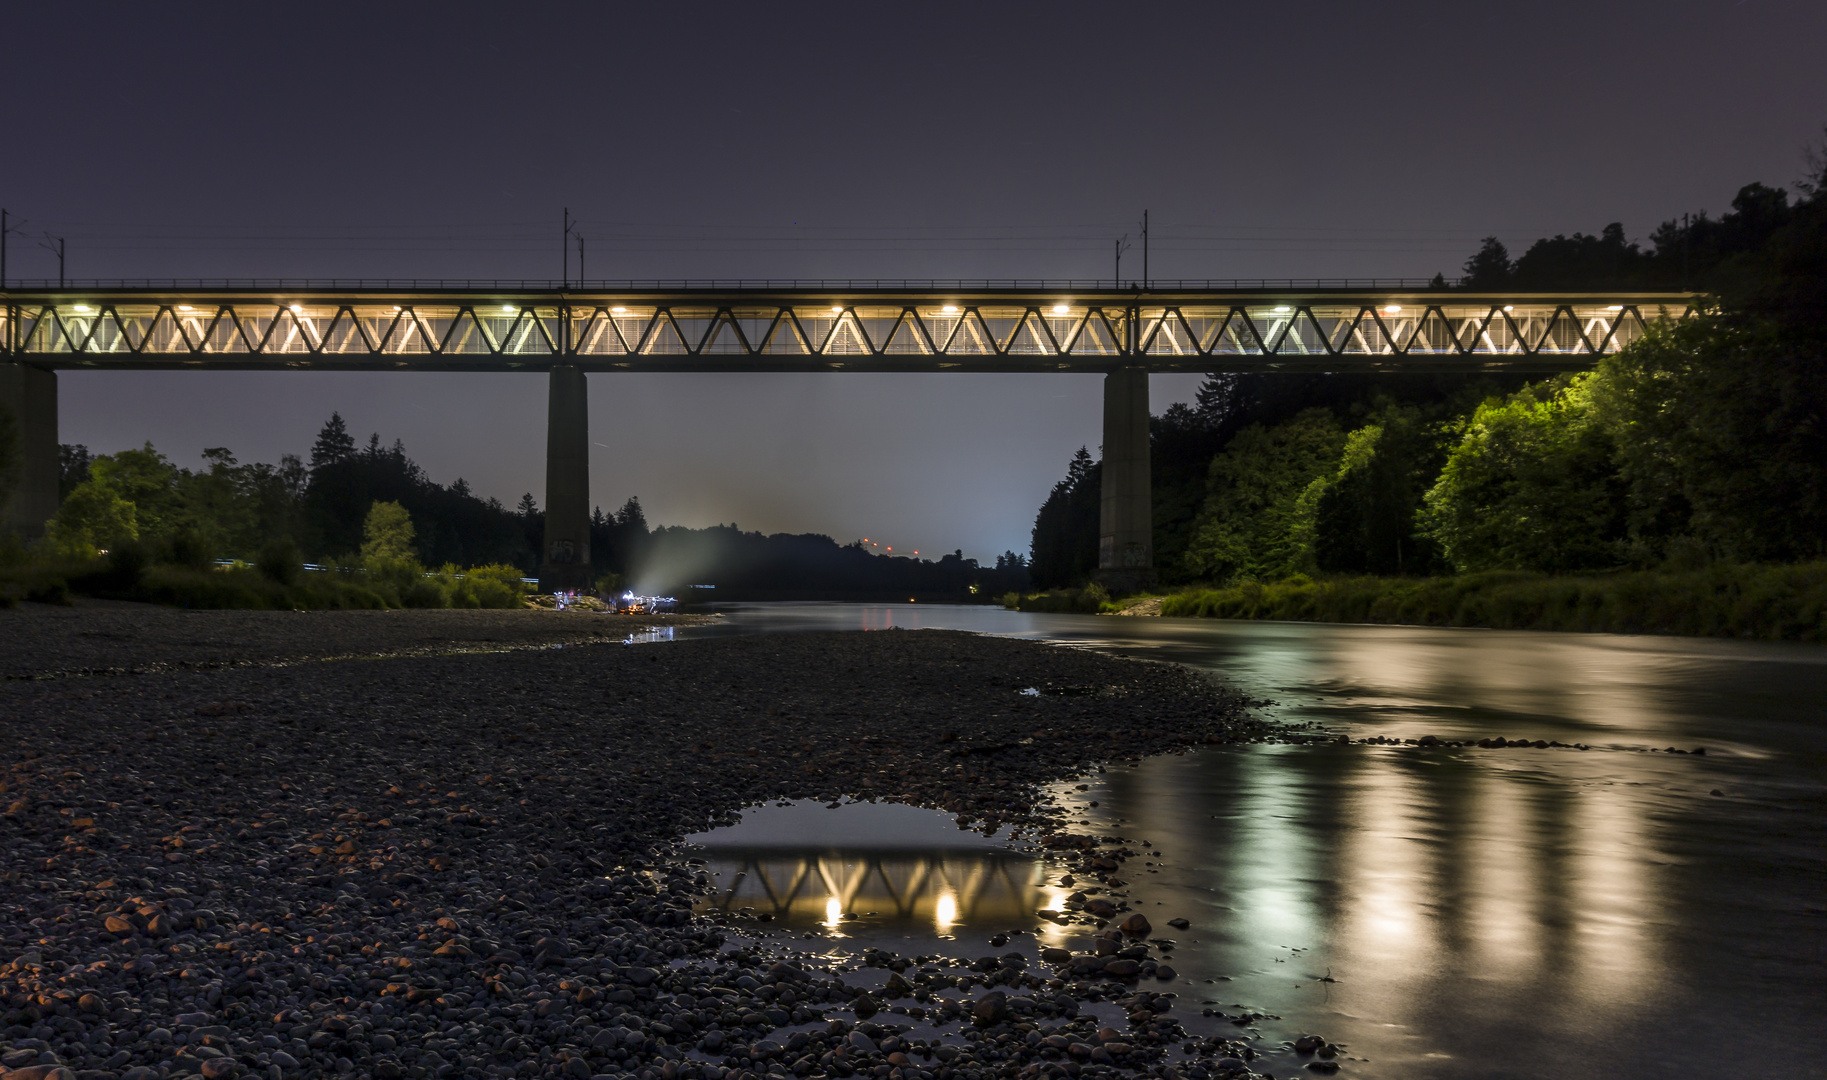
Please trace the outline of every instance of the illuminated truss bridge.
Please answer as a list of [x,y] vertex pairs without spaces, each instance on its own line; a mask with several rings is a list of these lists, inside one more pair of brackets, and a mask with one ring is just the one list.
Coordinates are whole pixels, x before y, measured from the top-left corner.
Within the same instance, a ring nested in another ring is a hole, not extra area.
[[1697,301],[1692,294],[1476,294],[1420,288],[1165,288],[1120,290],[1088,283],[1025,283],[1008,287],[954,283],[822,283],[792,287],[634,287],[613,291],[572,291],[519,287],[411,287],[61,288],[8,291],[0,346],[10,358],[45,367],[150,367],[511,370],[574,366],[586,371],[960,370],[964,371],[1255,370],[1314,371],[1509,369],[1543,371],[1582,368],[1638,338],[1657,318],[1685,316]]

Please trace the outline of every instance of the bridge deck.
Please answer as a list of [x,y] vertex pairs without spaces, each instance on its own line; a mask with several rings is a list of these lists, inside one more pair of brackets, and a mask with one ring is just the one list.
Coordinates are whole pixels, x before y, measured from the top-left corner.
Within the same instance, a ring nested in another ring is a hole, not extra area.
[[827,283],[796,287],[615,289],[382,287],[64,288],[7,290],[0,348],[9,358],[48,368],[156,368],[512,371],[574,365],[589,371],[1108,371],[1127,366],[1162,371],[1566,370],[1582,368],[1640,336],[1651,321],[1690,314],[1698,298],[1690,293],[1488,294],[1418,288],[1124,289],[1037,284],[1006,287],[911,287],[879,283]]

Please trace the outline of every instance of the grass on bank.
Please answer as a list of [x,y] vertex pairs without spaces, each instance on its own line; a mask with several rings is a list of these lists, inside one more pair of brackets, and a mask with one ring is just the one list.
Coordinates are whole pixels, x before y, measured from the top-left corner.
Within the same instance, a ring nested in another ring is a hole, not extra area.
[[[1439,578],[1351,577],[1313,580],[1301,574],[1281,582],[1244,582],[1221,588],[1194,588],[1162,597],[1161,615],[1171,616],[1736,637],[1772,640],[1827,641],[1827,561],[1788,565],[1716,565],[1686,570],[1665,569],[1565,576],[1498,571]],[[1025,610],[1113,614],[1138,598],[1115,603],[1096,585],[1083,589],[1004,597],[1004,606]]]
[[328,571],[307,571],[294,551],[282,546],[263,551],[254,564],[199,565],[149,560],[143,552],[131,547],[92,558],[0,551],[0,608],[22,600],[66,604],[78,596],[137,601],[200,609],[292,610],[426,608],[519,608],[530,592],[517,568],[500,564],[464,569],[449,564],[431,573],[411,560],[376,560],[365,566]]

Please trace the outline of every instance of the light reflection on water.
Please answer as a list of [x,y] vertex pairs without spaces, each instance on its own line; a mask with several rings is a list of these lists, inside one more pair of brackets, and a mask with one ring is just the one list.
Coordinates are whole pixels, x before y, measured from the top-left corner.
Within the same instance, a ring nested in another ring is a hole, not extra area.
[[[1823,1076],[1827,946],[1821,923],[1827,887],[1827,761],[1819,733],[1827,696],[1827,651],[1814,647],[1643,637],[1029,615],[985,609],[918,606],[770,605],[734,610],[717,633],[945,625],[1171,659],[1221,673],[1274,705],[1269,716],[1359,735],[1540,738],[1622,749],[1488,751],[1328,745],[1219,748],[1152,760],[1053,788],[1090,826],[1164,853],[1127,864],[1130,897],[1160,929],[1175,915],[1192,920],[1174,955],[1182,1021],[1196,1030],[1238,1032],[1196,1015],[1202,999],[1280,1015],[1259,1028],[1270,1042],[1314,1029],[1349,1048],[1345,1075],[1396,1077],[1681,1075],[1697,1066],[1708,1076]],[[786,926],[831,928],[859,945],[979,956],[992,932],[1039,928],[1047,944],[1083,942],[1032,915],[1063,900],[1055,867],[1032,855],[999,856],[948,847],[916,828],[904,835],[929,850],[800,842],[804,823],[756,817],[770,831],[769,880],[802,880],[807,901],[780,909]],[[830,920],[830,898],[878,913],[873,920]],[[751,906],[767,889],[745,878],[731,902]],[[1700,745],[1707,757],[1644,752],[1652,747]],[[993,881],[972,899],[959,883]],[[739,853],[724,852],[726,889]]]

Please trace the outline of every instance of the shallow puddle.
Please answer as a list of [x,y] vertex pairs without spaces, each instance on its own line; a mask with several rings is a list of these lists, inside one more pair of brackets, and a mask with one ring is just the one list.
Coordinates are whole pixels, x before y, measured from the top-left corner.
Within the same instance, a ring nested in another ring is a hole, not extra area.
[[943,942],[985,940],[996,935],[1034,930],[1037,910],[1058,907],[1067,893],[1042,857],[1002,833],[992,837],[959,828],[950,814],[893,803],[847,802],[833,809],[817,802],[803,801],[750,808],[737,824],[689,837],[701,850],[717,888],[699,910],[730,915],[773,932],[812,933],[847,952],[873,946],[903,953],[943,950]]

